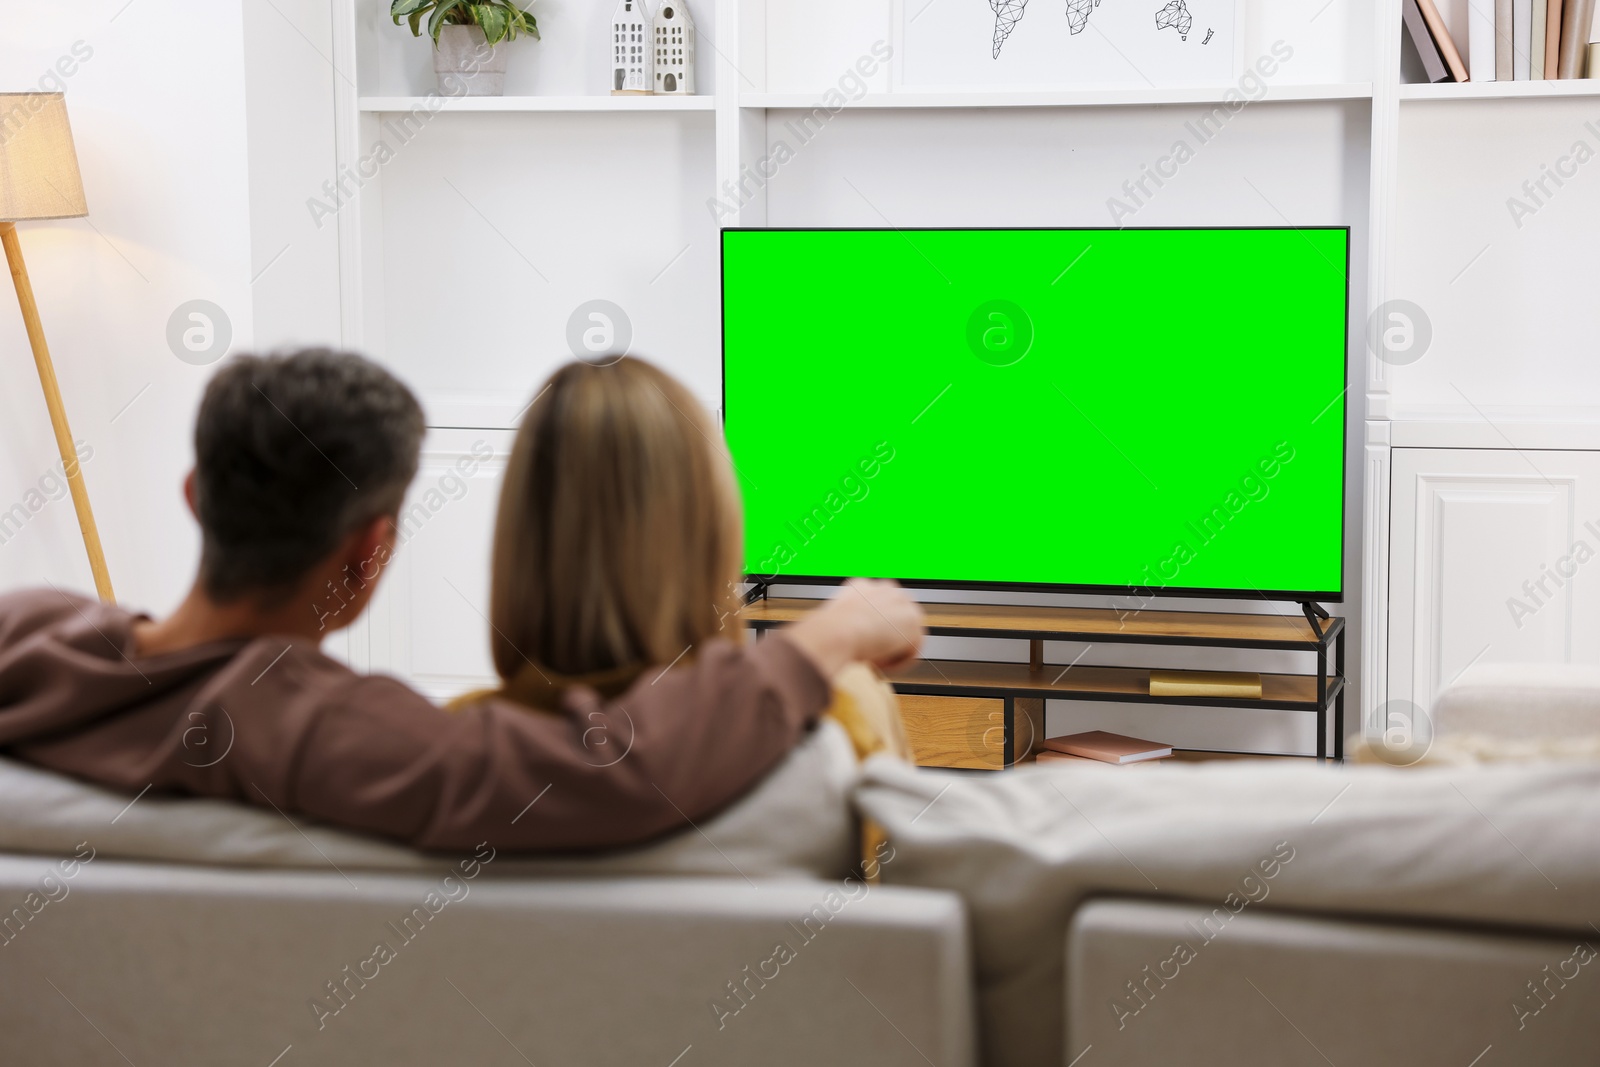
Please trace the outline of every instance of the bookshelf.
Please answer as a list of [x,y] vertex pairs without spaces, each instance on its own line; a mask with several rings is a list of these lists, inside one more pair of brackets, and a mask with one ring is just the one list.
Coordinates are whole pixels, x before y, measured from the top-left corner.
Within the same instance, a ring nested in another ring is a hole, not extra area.
[[[861,110],[915,108],[964,109],[1052,107],[1126,107],[1221,103],[1236,86],[1121,88],[1018,92],[871,92],[847,103],[845,108]],[[1356,100],[1370,98],[1372,90],[1369,82],[1350,82],[1274,86],[1268,89],[1261,103],[1315,100]],[[778,110],[808,109],[817,105],[816,93],[740,93],[739,107]]]
[[713,111],[716,102],[712,97],[646,96],[615,97],[607,95],[564,95],[558,96],[449,97],[407,96],[368,96],[359,98],[358,106],[361,113],[392,113],[434,108],[441,112],[616,112],[627,113]]
[[1495,99],[1533,100],[1555,98],[1600,96],[1600,79],[1571,79],[1567,80],[1538,80],[1505,82],[1427,83],[1412,83],[1399,85],[1399,95],[1402,100],[1419,101],[1490,100]]
[[[1107,199],[1182,136],[1184,122],[1219,106],[1232,86],[1087,86],[1031,91],[900,92],[887,66],[768,180],[749,180],[774,143],[877,41],[896,41],[897,0],[699,0],[698,98],[614,98],[606,94],[603,39],[610,11],[555,8],[541,18],[544,42],[512,46],[506,98],[445,100],[424,131],[357,189],[336,217],[343,342],[382,357],[420,391],[433,426],[437,463],[479,438],[503,441],[534,384],[567,356],[563,327],[581,302],[602,297],[626,308],[638,350],[683,379],[712,408],[720,399],[718,229],[722,226],[1108,225]],[[1583,133],[1600,81],[1427,85],[1407,82],[1400,0],[1244,0],[1240,26],[1243,64],[1287,41],[1295,56],[1127,225],[1349,224],[1353,229],[1346,577],[1352,718],[1370,732],[1396,684],[1392,654],[1444,680],[1479,648],[1427,648],[1390,629],[1393,602],[1424,595],[1405,586],[1425,552],[1391,540],[1394,456],[1401,450],[1504,450],[1524,440],[1600,449],[1600,368],[1584,355],[1600,328],[1591,252],[1600,233],[1599,161],[1520,230],[1506,217],[1505,200]],[[398,566],[407,571],[351,636],[352,658],[363,667],[402,669],[442,692],[482,676],[482,583],[461,538],[487,538],[479,515],[447,544],[409,548]],[[434,83],[426,48],[365,0],[333,0],[333,99],[338,167],[353,172],[396,115],[428,107]],[[1162,732],[1182,747],[1307,754],[1315,738],[1294,716],[1190,708],[1191,717],[1132,721],[1128,731]],[[1369,314],[1396,298],[1427,308],[1435,336],[1428,357],[1407,366],[1378,360],[1365,342]],[[1299,654],[1280,650],[1277,660],[1250,668],[1214,656],[1170,665],[1305,674]],[[1091,647],[1049,642],[1051,660],[1139,668]],[[1164,602],[1157,607],[1293,613],[1292,605]],[[1107,598],[1037,595],[1030,603],[1105,608]],[[983,658],[954,636],[939,657],[964,662]],[[516,309],[508,316],[470,314],[475,305]],[[1439,593],[1433,617],[1456,615]]]

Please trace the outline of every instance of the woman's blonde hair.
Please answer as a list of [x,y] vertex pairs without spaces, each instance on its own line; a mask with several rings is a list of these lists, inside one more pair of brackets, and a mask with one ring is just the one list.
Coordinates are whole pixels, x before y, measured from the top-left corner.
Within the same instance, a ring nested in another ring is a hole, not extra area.
[[737,489],[715,422],[687,389],[663,371],[639,359],[625,358],[608,367],[575,362],[558,369],[533,402],[519,428],[501,492],[492,562],[491,643],[496,671],[508,683],[528,663],[568,676],[672,662],[718,632],[740,640],[735,583],[742,571],[742,518]]

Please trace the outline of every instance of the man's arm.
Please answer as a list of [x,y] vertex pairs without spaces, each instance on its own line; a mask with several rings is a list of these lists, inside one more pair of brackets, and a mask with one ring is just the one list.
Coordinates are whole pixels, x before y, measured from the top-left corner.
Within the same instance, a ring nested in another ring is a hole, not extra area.
[[12,648],[30,634],[63,619],[72,617],[97,603],[93,598],[52,588],[22,590],[0,595],[0,648]]
[[500,699],[488,699],[453,714],[440,712],[393,679],[361,678],[331,696],[300,746],[286,796],[272,802],[325,821],[433,850],[469,850],[482,841],[509,851],[586,851],[640,844],[699,821],[743,795],[788,753],[829,702],[830,686],[811,659],[783,635],[755,643],[708,642],[690,663],[648,672],[616,700],[574,699],[562,714],[535,711]]

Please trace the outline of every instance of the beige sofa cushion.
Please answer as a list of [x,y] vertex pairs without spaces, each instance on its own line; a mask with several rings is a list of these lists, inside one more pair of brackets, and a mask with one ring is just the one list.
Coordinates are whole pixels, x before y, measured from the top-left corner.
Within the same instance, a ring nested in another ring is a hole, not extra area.
[[1600,667],[1571,664],[1480,664],[1469,667],[1439,695],[1430,711],[1409,710],[1417,721],[1392,740],[1389,733],[1352,739],[1351,756],[1357,763],[1381,763],[1402,766],[1462,766],[1493,763],[1524,763],[1558,761],[1600,761]]
[[[130,797],[10,760],[0,759],[0,852],[71,854],[78,842],[89,841],[100,857],[217,865],[330,869],[436,870],[439,860],[406,847],[302,821],[267,810],[219,800],[145,796],[130,804]],[[546,876],[679,875],[744,877],[843,876],[859,860],[855,820],[848,801],[860,771],[849,739],[837,724],[824,722],[748,795],[701,825],[645,847],[591,857],[519,859],[504,855],[484,870],[494,876]]]
[[1600,667],[1574,664],[1480,664],[1469,667],[1439,695],[1430,714],[1436,739],[1458,734],[1524,739],[1531,737],[1577,739],[1600,739]]
[[[1075,913],[1066,947],[1068,1060],[1093,1045],[1078,1067],[1144,1067],[1195,1063],[1202,1049],[1205,1063],[1241,1067],[1328,1067],[1416,1067],[1423,1064],[1459,1067],[1565,1067],[1595,1063],[1600,1045],[1600,994],[1593,990],[1594,950],[1581,937],[1515,936],[1492,932],[1244,911],[1215,937],[1203,929],[1210,916],[1204,905],[1113,899],[1091,900]],[[1548,981],[1536,997],[1528,982]]]
[[922,772],[877,759],[868,762],[856,803],[888,833],[894,854],[881,868],[885,883],[954,889],[968,904],[973,930],[984,1062],[999,1067],[1064,1063],[1060,1022],[1064,994],[1061,951],[1069,919],[1082,900],[1102,894],[1191,898],[1233,915],[1235,907],[1501,924],[1593,934],[1600,884],[1600,764],[1572,764],[1454,769],[1329,768],[1270,760],[1122,770],[1056,764],[973,778]]

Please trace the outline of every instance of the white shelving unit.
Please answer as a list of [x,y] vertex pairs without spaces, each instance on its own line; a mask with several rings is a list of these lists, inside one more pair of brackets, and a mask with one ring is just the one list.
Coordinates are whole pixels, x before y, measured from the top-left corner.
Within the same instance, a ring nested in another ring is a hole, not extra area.
[[[1062,107],[1121,107],[1224,103],[1229,92],[1237,92],[1236,85],[1215,86],[1089,89],[1018,92],[873,92],[847,102],[846,109],[936,108],[940,109]],[[1350,100],[1370,98],[1372,89],[1370,82],[1351,82],[1276,86],[1269,89],[1260,102],[1288,102],[1314,100]],[[740,93],[739,107],[767,109],[809,109],[818,106],[818,93]]]
[[361,113],[413,112],[420,109],[447,112],[617,112],[712,111],[715,107],[715,98],[695,96],[518,96],[484,97],[375,96],[358,98]]
[[1399,86],[1400,99],[1410,101],[1450,101],[1496,99],[1544,99],[1560,97],[1587,97],[1600,95],[1600,79],[1573,79],[1569,80],[1538,80],[1505,82],[1429,83],[1404,84]]
[[[1600,328],[1595,311],[1571,305],[1600,229],[1593,192],[1600,163],[1581,172],[1591,192],[1562,192],[1519,229],[1506,221],[1504,202],[1581,135],[1600,81],[1423,85],[1403,83],[1400,0],[1246,0],[1241,30],[1243,64],[1286,42],[1294,55],[1238,110],[1239,86],[1076,88],[1021,92],[898,92],[887,64],[835,111],[822,102],[875,43],[897,46],[894,0],[821,0],[802,6],[755,0],[700,0],[699,97],[610,97],[605,91],[605,11],[551,11],[541,44],[513,44],[506,98],[438,99],[425,48],[366,2],[335,0],[336,85],[340,171],[354,174],[407,115],[419,129],[357,185],[338,215],[345,343],[381,356],[418,386],[440,435],[436,464],[481,435],[501,444],[536,381],[565,358],[565,319],[582,301],[604,297],[627,309],[639,350],[682,377],[712,406],[720,398],[718,229],[736,225],[1110,225],[1108,206],[1202,114],[1227,127],[1155,195],[1140,199],[1126,225],[1351,225],[1353,234],[1345,605],[1354,636],[1352,719],[1375,729],[1390,677],[1390,473],[1395,448],[1502,439],[1492,420],[1568,427],[1523,437],[1600,442],[1600,419],[1562,417],[1536,394],[1564,380],[1564,404],[1600,412],[1600,371],[1572,355]],[[442,692],[482,674],[480,578],[453,577],[457,592],[428,590],[465,557],[446,544],[411,551],[411,576],[352,644],[371,649],[368,666],[403,666],[422,684]],[[1433,350],[1412,366],[1376,360],[1365,343],[1369,315],[1391,298],[1415,301],[1433,318]],[[1253,714],[1221,747],[1308,751],[1297,726]],[[1188,748],[1192,730],[1218,731],[1218,719],[1188,711],[1150,726]],[[769,161],[780,140],[796,151],[779,167]],[[1528,324],[1537,342],[1505,333],[1507,323]]]

